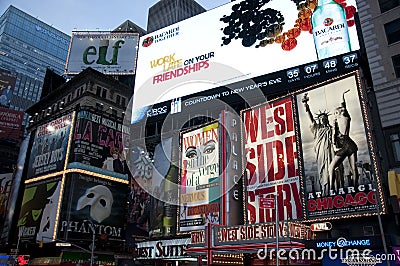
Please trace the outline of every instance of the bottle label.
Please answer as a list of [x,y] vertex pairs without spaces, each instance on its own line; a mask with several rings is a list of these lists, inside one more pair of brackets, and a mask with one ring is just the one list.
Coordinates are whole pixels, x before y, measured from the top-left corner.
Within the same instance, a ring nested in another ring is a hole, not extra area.
[[322,23],[313,28],[313,31],[316,48],[317,50],[325,48],[330,45],[344,42],[348,44],[349,38],[348,40],[347,26],[346,21],[340,20],[335,20],[329,17],[324,19]]

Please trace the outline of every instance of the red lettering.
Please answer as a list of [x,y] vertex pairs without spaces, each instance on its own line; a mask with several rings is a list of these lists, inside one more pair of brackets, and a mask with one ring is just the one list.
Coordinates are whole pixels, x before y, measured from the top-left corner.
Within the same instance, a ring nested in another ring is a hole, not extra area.
[[275,126],[275,131],[276,135],[281,135],[285,133],[286,131],[286,124],[285,120],[280,116],[284,116],[284,114],[285,112],[283,107],[281,105],[274,110],[274,118],[277,123]]
[[[253,164],[248,161],[247,160],[246,167],[246,177],[247,185],[253,185],[255,184],[257,179],[256,174],[256,165]],[[248,155],[250,160],[255,158],[255,152],[253,148],[249,149],[247,149],[246,152]]]
[[292,108],[292,103],[289,99],[289,101],[285,103],[286,122],[287,128],[287,132],[291,132],[294,131],[293,115]]
[[91,144],[92,142],[92,123],[91,121],[87,121],[85,129],[83,133],[83,135],[82,139],[86,141],[87,139]]
[[250,136],[250,142],[255,142],[257,137],[258,129],[258,115],[256,110],[253,111],[245,112],[244,117],[245,121],[246,135],[247,133],[246,139],[248,140]]

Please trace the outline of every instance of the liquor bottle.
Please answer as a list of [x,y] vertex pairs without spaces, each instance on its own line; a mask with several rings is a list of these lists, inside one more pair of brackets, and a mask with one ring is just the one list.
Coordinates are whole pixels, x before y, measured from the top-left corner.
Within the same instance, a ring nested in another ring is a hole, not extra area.
[[349,52],[351,51],[350,41],[347,24],[346,15],[344,8],[333,0],[318,0],[318,4],[312,15],[311,20],[315,47],[317,54],[319,60],[330,57]]

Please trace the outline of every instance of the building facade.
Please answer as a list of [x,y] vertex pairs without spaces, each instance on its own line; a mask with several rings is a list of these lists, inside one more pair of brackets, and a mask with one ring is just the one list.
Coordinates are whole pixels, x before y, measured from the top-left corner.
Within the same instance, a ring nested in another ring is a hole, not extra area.
[[161,0],[149,8],[148,16],[147,29],[147,33],[150,33],[180,21],[191,17],[206,11],[203,7],[193,0]]
[[[91,68],[87,68],[59,87],[32,106],[27,111],[32,117],[29,129],[31,135],[24,172],[24,184],[17,206],[13,232],[19,232],[19,249],[36,257],[61,257],[61,249],[54,246],[57,241],[71,242],[85,249],[96,240],[96,259],[105,264],[115,265],[114,256],[107,256],[102,253],[118,253],[123,251],[125,206],[128,189],[128,179],[127,168],[122,157],[124,136],[127,132],[123,127],[124,113],[132,93],[132,89],[120,82]],[[91,259],[77,249],[71,248],[69,257],[61,258],[66,262],[77,262]],[[35,209],[42,209],[40,217],[33,220]]]
[[360,20],[372,78],[373,88],[376,94],[379,112],[389,153],[389,159],[390,168],[400,169],[400,118],[398,114],[400,110],[400,17],[400,1],[374,0],[368,1],[357,1],[360,11]]
[[[9,108],[23,111],[40,99],[44,79],[47,67],[60,75],[64,72],[65,63],[67,56],[70,36],[39,20],[11,5],[0,17],[0,68],[16,74],[17,78],[9,104]],[[24,120],[24,125],[27,125],[28,119],[26,116]]]

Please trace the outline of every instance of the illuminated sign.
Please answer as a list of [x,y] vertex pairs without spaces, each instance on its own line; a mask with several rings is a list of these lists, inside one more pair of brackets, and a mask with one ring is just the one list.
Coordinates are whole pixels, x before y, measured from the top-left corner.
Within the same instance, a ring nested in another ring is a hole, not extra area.
[[191,243],[189,237],[184,239],[176,239],[157,241],[152,241],[137,243],[135,251],[136,254],[135,259],[157,259],[170,258],[168,259],[188,257],[186,250],[187,246]]
[[306,240],[311,239],[311,231],[309,227],[305,225],[289,222],[279,222],[279,231],[276,235],[276,223],[264,223],[249,225],[244,225],[232,227],[215,227],[215,239],[216,245],[231,244],[238,244],[260,242],[272,242],[276,240],[277,234],[279,238],[289,238],[302,239]]
[[42,125],[37,128],[29,159],[28,172],[28,178],[53,172],[64,170],[64,165],[68,142],[72,124],[72,114],[68,114]]
[[310,225],[312,231],[316,232],[321,231],[328,231],[332,229],[332,224],[329,222],[325,222],[321,223],[317,223],[311,224],[311,227]]
[[135,65],[139,35],[138,33],[120,33],[82,32],[73,32],[66,65],[66,74],[77,74],[86,68],[90,67],[105,74],[122,75],[131,75],[135,74]]
[[271,208],[266,208],[265,201],[273,197],[277,192],[277,205],[279,214],[279,220],[299,219],[303,217],[302,206],[302,202],[300,192],[300,182],[295,129],[293,119],[292,99],[288,97],[283,99],[260,105],[243,112],[242,116],[245,130],[244,137],[247,163],[246,161],[245,169],[247,200],[248,222],[249,224],[275,221],[275,211]]
[[376,206],[381,196],[373,185],[372,176],[378,171],[374,167],[370,152],[370,143],[367,139],[365,124],[363,97],[363,91],[357,82],[356,75],[347,77],[309,88],[296,95],[302,148],[303,168],[303,175],[305,186],[305,199],[307,207],[308,217],[312,219],[331,216],[340,217],[344,215],[358,215],[368,213],[376,213]]
[[[304,12],[299,12],[299,2],[289,0],[265,1],[249,6],[246,1],[234,1],[141,37],[137,63],[138,71],[136,77],[135,86],[134,113],[143,107],[239,81],[313,62],[318,60],[313,34],[310,33],[312,11],[315,7],[315,2],[311,1],[300,5],[308,5]],[[356,12],[356,4],[354,0],[347,0],[348,25],[343,24],[346,36],[349,41],[348,49],[333,52],[327,55],[331,57],[348,52],[359,50],[358,36],[354,21],[354,16]],[[295,71],[292,74],[295,79],[299,73]]]

